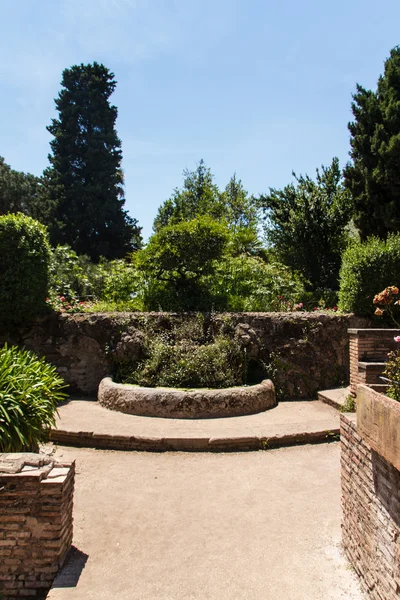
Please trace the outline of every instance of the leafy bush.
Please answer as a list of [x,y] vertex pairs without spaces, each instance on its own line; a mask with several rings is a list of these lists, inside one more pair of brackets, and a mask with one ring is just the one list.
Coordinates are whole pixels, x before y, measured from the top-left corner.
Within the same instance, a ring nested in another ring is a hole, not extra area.
[[353,243],[345,252],[343,256],[340,278],[339,309],[346,312],[353,312],[359,315],[370,315],[372,302],[377,291],[391,285],[396,285],[400,280],[400,233],[388,237],[386,241],[373,237],[362,243]]
[[213,331],[213,323],[206,324],[203,316],[199,315],[197,320],[184,322],[180,325],[173,326],[171,330],[158,332],[148,330],[146,337],[146,358],[135,365],[127,364],[123,365],[119,364],[119,374],[116,378],[121,381],[151,387],[162,386],[192,388],[222,388],[242,384],[245,377],[246,363],[246,357],[237,340],[225,331],[228,327],[225,323],[223,331]]
[[104,277],[104,288],[101,299],[110,302],[128,302],[137,297],[140,289],[143,284],[140,274],[134,264],[125,262],[127,261],[121,259],[110,262],[106,273]]
[[54,425],[55,421],[56,406],[66,396],[62,391],[65,386],[64,382],[58,375],[54,366],[50,365],[31,352],[13,347],[4,346],[0,351],[0,452],[15,452],[29,450],[34,450],[38,442],[45,440],[50,427]]
[[46,309],[46,298],[48,294],[48,271],[50,256],[50,247],[48,242],[47,231],[43,225],[33,219],[19,213],[0,216],[0,326],[11,326],[26,322],[39,313]]
[[213,275],[216,268],[217,261],[221,259],[228,243],[229,233],[226,226],[206,216],[202,216],[189,221],[163,227],[152,236],[146,248],[136,254],[137,265],[147,283],[144,295],[144,307],[149,310],[158,310],[161,306],[162,310],[211,310],[214,306],[214,299],[205,278]]
[[104,259],[98,264],[93,263],[89,257],[85,255],[77,255],[75,251],[68,245],[59,245],[52,252],[49,271],[50,275],[50,281],[51,295],[54,297],[59,296],[63,296],[70,301],[74,299],[86,300],[88,298],[98,298],[102,296],[105,283],[105,276],[108,269],[109,262]]
[[304,285],[300,277],[285,266],[279,263],[266,263],[262,259],[243,254],[236,257],[227,257],[219,263],[217,271],[210,284],[215,290],[215,295],[227,296],[227,309],[234,311],[267,311],[288,310],[296,304],[304,293]]

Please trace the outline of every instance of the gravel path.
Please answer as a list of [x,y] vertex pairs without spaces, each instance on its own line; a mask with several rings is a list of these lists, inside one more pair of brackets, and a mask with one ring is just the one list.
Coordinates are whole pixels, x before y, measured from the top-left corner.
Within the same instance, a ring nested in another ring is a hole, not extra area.
[[245,453],[226,454],[168,453],[160,454],[108,451],[59,447],[56,454],[66,460],[75,457],[77,464],[75,503],[75,550],[48,595],[48,600],[264,600],[359,600],[363,599],[356,577],[342,554],[340,546],[340,506],[339,443]]

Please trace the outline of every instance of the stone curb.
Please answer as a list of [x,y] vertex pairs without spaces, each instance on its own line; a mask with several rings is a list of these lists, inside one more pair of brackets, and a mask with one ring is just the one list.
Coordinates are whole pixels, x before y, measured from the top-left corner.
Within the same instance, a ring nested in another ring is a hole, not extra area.
[[340,427],[334,429],[278,435],[268,437],[264,436],[210,437],[187,438],[183,437],[155,437],[116,435],[79,431],[71,431],[63,429],[51,430],[50,441],[58,444],[99,449],[160,452],[171,451],[202,452],[224,452],[247,451],[266,450],[275,448],[309,444],[325,443],[337,440],[340,433]]

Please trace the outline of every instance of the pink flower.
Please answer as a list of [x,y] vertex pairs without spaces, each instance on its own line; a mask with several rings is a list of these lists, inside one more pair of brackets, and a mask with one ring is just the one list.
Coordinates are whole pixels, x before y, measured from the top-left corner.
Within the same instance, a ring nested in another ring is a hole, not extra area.
[[396,336],[395,338],[394,336],[394,341],[398,343],[400,343],[400,336]]

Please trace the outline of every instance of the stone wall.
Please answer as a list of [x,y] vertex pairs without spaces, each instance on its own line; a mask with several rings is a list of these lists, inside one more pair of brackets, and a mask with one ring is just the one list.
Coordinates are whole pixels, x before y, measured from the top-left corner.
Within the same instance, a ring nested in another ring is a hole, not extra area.
[[341,465],[343,522],[342,526],[343,544],[346,555],[359,576],[363,587],[372,600],[398,600],[400,592],[400,472],[395,468],[361,439],[356,424],[356,415],[341,415]]
[[[317,391],[348,384],[349,377],[348,328],[371,327],[370,321],[350,315],[316,313],[235,313],[212,316],[214,325],[222,327],[228,320],[241,331],[242,338],[247,341],[257,381],[270,377],[275,385],[278,398],[311,398],[316,396]],[[44,356],[54,364],[70,386],[71,392],[78,392],[88,395],[95,395],[100,381],[104,376],[113,373],[112,354],[130,346],[129,352],[136,352],[136,343],[140,343],[141,330],[150,322],[161,330],[171,328],[171,323],[194,318],[191,314],[180,315],[168,313],[111,313],[99,314],[53,315],[36,321],[31,327],[11,334],[0,335],[0,344],[6,342],[25,346]]]
[[72,512],[74,481],[74,463],[56,464],[47,457],[33,454],[0,454],[0,599],[5,600],[29,597],[39,599],[45,598],[57,572],[63,562],[72,542]]

